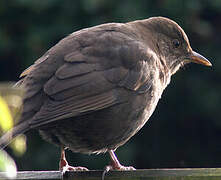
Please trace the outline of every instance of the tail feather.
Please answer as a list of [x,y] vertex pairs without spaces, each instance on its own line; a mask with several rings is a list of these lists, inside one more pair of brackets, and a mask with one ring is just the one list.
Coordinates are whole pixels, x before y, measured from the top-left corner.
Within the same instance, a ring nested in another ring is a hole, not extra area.
[[14,138],[20,134],[24,133],[29,129],[29,125],[28,122],[22,122],[22,123],[17,125],[13,128],[4,134],[0,139],[0,149],[2,149],[6,147]]

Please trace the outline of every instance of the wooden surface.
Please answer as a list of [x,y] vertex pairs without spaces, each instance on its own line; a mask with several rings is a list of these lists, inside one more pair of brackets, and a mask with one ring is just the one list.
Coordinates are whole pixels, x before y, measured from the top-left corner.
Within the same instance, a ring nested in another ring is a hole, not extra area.
[[[195,168],[191,169],[147,169],[132,171],[111,171],[106,174],[104,179],[107,180],[163,180],[221,180],[221,168]],[[62,179],[62,174],[58,171],[20,171],[22,172],[18,172],[17,177],[16,179],[20,179],[28,180],[26,179],[35,180],[33,179],[39,180],[43,180],[52,179],[57,180]],[[86,172],[69,172],[64,175],[63,180],[90,180],[101,179],[103,171],[88,171]],[[5,177],[5,173],[1,172],[0,173],[0,178],[1,180],[6,179]]]
[[[20,171],[18,172],[17,173],[17,177],[12,179],[24,180],[22,179],[27,180],[27,179],[34,180],[50,180],[48,179],[52,180],[50,179],[58,180],[62,179],[62,175],[60,171]],[[3,172],[0,172],[0,180],[8,179],[6,177],[6,174]]]

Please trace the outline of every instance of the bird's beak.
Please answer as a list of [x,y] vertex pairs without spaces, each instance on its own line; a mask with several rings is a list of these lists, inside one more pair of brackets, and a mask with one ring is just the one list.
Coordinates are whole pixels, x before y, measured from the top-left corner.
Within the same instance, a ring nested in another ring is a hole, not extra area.
[[197,53],[194,51],[193,50],[190,56],[190,59],[189,60],[194,63],[201,64],[207,66],[212,66],[212,65],[209,60],[208,60],[204,57],[198,53]]

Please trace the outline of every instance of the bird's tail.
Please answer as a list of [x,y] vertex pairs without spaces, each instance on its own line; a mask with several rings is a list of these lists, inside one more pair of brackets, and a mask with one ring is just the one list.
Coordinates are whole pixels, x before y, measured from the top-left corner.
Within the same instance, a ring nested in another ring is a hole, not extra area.
[[14,138],[20,134],[25,133],[27,130],[29,126],[30,125],[26,122],[23,122],[17,125],[13,128],[4,134],[0,139],[0,149],[2,149],[6,147]]

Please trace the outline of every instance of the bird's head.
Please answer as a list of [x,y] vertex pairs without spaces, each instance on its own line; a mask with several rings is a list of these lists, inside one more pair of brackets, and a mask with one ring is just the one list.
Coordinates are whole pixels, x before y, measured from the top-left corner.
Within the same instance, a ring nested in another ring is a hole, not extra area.
[[154,18],[150,18],[144,23],[149,26],[148,27],[148,28],[151,32],[155,41],[151,41],[155,44],[154,45],[158,55],[159,54],[161,59],[165,62],[171,73],[172,74],[174,74],[179,68],[181,66],[187,63],[191,62],[201,64],[207,66],[212,66],[212,65],[206,58],[192,50],[187,36],[181,27],[175,22],[167,18],[161,17],[152,17]]

